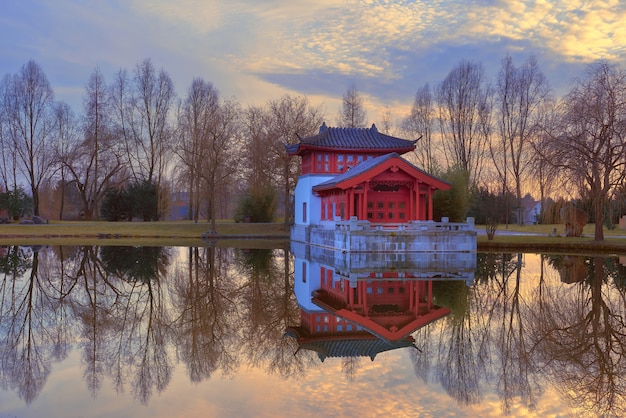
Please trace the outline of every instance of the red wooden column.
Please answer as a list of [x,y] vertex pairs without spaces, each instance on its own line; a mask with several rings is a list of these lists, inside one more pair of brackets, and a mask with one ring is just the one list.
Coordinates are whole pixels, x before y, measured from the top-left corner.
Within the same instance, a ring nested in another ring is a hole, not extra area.
[[[416,183],[414,183],[410,186],[409,195],[409,213],[410,215],[408,220],[415,220],[419,219],[419,215],[415,211],[417,206],[416,205],[417,201],[416,192]],[[417,183],[417,189],[419,189],[419,185]]]
[[433,191],[432,187],[429,187],[428,192],[428,220],[433,220]]
[[353,188],[348,188],[345,193],[346,203],[346,219],[349,220],[352,215],[352,211],[353,193]]
[[360,220],[367,220],[367,206],[368,196],[369,180],[364,181],[363,194],[363,200],[360,205],[361,211],[358,218]]

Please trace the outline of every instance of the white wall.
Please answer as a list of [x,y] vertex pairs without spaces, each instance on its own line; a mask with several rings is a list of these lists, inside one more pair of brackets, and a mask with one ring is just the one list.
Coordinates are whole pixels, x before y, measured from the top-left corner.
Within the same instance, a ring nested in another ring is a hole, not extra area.
[[[312,174],[308,174],[299,177],[295,190],[294,215],[294,223],[297,225],[302,225],[319,224],[321,216],[321,198],[312,195],[312,188],[316,185],[326,181],[334,177],[335,176]],[[303,203],[306,203],[306,223],[303,218]]]
[[320,267],[319,263],[313,262],[296,256],[294,260],[294,290],[299,306],[309,312],[318,311],[323,311],[320,307],[314,304],[311,300],[313,291],[320,289],[321,285],[320,276]]

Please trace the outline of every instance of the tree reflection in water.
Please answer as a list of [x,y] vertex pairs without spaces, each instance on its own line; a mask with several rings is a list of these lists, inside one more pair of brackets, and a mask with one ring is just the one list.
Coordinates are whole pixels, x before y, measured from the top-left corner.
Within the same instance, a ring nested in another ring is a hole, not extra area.
[[[615,259],[605,259],[601,257],[572,257],[558,256],[549,259],[561,274],[564,283],[576,282],[577,292],[564,292],[560,289],[550,289],[535,297],[535,305],[545,307],[541,309],[528,310],[530,328],[529,339],[534,345],[536,364],[557,386],[563,395],[573,404],[581,406],[598,415],[625,416],[626,384],[623,377],[626,372],[626,327],[624,321],[625,314],[624,269]],[[573,279],[569,274],[586,270],[586,275],[577,274]]]
[[51,337],[55,332],[56,323],[54,301],[46,292],[48,288],[38,275],[39,254],[37,248],[23,247],[2,247],[2,269],[0,283],[1,298],[0,307],[2,314],[0,328],[3,332],[0,360],[1,386],[15,388],[20,397],[29,403],[34,400],[42,389],[49,375],[52,361],[63,359],[55,356],[65,350],[54,350],[54,342]]
[[232,253],[222,248],[207,247],[189,249],[187,264],[178,267],[174,276],[173,306],[177,314],[175,325],[179,356],[187,368],[187,372],[191,381],[196,383],[209,378],[219,368],[226,374],[234,372],[238,366],[238,358],[236,354],[238,317],[236,312],[235,297],[237,289],[235,278],[230,268]]
[[[287,328],[301,324],[300,309],[294,295],[294,261],[288,249],[254,250],[208,247],[177,250],[164,248],[87,246],[46,248],[9,246],[0,248],[0,384],[3,390],[13,390],[26,404],[33,402],[44,388],[54,363],[64,361],[73,347],[80,349],[83,378],[94,398],[109,379],[119,392],[129,391],[138,400],[147,404],[153,395],[169,387],[176,362],[183,363],[191,382],[203,382],[216,374],[234,376],[243,363],[286,378],[303,377],[320,362],[316,355],[297,351],[297,341],[282,336]],[[533,277],[526,271],[524,254],[478,254],[474,283],[456,282],[432,282],[433,303],[450,309],[451,314],[412,333],[417,349],[408,350],[417,379],[438,383],[461,405],[481,403],[490,391],[498,394],[504,413],[520,403],[532,409],[547,388],[556,388],[573,407],[584,407],[593,415],[625,415],[626,389],[623,377],[626,372],[625,269],[615,258],[572,256],[543,256]],[[344,367],[345,375],[354,377],[367,363],[346,356]]]
[[[491,384],[499,395],[503,410],[509,413],[513,404],[518,402],[532,409],[548,384],[557,389],[573,408],[584,408],[594,415],[624,416],[626,384],[622,378],[625,371],[625,315],[624,268],[615,258],[572,256],[542,257],[538,278],[522,278],[523,254],[479,254],[475,282],[471,289],[439,282],[435,290],[438,303],[451,307],[452,313],[440,327],[420,329],[416,334],[417,341],[422,344],[422,351],[412,353],[416,375],[427,381],[432,380],[440,383],[452,397],[461,403],[480,402],[486,386]],[[560,274],[561,285],[547,285],[545,273],[550,265]],[[581,277],[581,265],[586,273]]]
[[170,357],[166,349],[170,324],[162,282],[165,270],[169,263],[167,251],[160,247],[108,247],[86,246],[77,249],[64,259],[61,278],[73,288],[71,294],[62,297],[71,306],[77,326],[84,368],[83,372],[87,385],[95,397],[105,374],[109,375],[118,391],[124,392],[126,383],[130,382],[132,394],[145,404],[151,396],[153,390],[162,391],[170,381],[172,366]]
[[240,249],[235,252],[239,273],[244,279],[241,288],[241,313],[244,317],[242,332],[242,352],[249,363],[257,367],[263,367],[270,373],[279,375],[285,378],[300,375],[315,364],[312,356],[293,356],[298,346],[292,338],[283,338],[285,329],[299,320],[299,309],[293,293],[293,263],[286,249],[267,250],[252,250]]

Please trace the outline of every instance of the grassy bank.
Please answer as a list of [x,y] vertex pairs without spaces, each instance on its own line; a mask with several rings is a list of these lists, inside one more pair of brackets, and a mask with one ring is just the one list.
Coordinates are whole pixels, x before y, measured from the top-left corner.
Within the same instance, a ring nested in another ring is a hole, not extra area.
[[[22,225],[16,224],[0,225],[0,245],[48,244],[52,245],[65,244],[70,245],[89,244],[112,245],[198,246],[205,245],[201,237],[209,228],[208,223],[187,221],[137,222],[53,222],[43,225]],[[593,242],[594,224],[584,226],[582,238],[574,238],[562,237],[564,230],[563,225],[553,225],[499,226],[493,240],[489,241],[484,234],[485,228],[481,224],[475,227],[480,233],[478,237],[478,249],[483,250],[575,252],[613,252],[626,254],[626,230],[605,230],[605,240],[601,242]],[[269,247],[284,246],[288,244],[289,228],[283,223],[251,224],[220,221],[217,225],[217,242],[222,246],[242,246]]]
[[[614,229],[610,230],[604,229],[604,241],[598,242],[593,240],[595,227],[592,223],[585,226],[581,237],[564,237],[564,225],[551,224],[547,225],[527,225],[523,226],[511,225],[507,226],[501,225],[497,230],[494,239],[490,241],[484,234],[478,236],[478,250],[499,250],[547,252],[586,253],[615,253],[626,254],[626,230]],[[476,229],[481,232],[485,231],[484,225],[477,225]]]
[[[207,222],[179,221],[141,222],[79,222],[53,221],[48,224],[38,225],[28,225],[12,224],[0,225],[0,244],[7,245],[42,243],[53,245],[58,244],[74,245],[79,244],[126,245],[179,245],[188,246],[203,245],[202,234],[208,231],[209,227]],[[273,241],[287,239],[289,234],[289,228],[282,223],[254,224],[235,223],[231,221],[222,221],[217,223],[216,227],[219,239],[232,241],[253,238],[264,241],[268,241],[274,245]]]

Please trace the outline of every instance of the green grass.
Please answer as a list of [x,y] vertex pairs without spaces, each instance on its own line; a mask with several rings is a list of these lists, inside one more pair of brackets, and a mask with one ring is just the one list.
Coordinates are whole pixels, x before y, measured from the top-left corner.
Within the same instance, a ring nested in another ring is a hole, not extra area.
[[[499,232],[503,233],[507,231],[511,231],[531,233],[550,234],[556,229],[558,235],[564,235],[564,224],[548,224],[526,225],[519,226],[517,225],[507,225],[502,224],[497,227],[496,236]],[[610,230],[605,227],[603,229],[605,237],[616,236],[626,236],[626,230],[622,230],[617,228]],[[593,237],[595,230],[595,224],[586,224],[583,229],[583,236],[589,236]],[[486,230],[484,225],[476,225],[476,229]]]
[[[210,225],[206,222],[178,221],[145,222],[84,222],[54,221],[49,224],[41,225],[22,225],[16,224],[0,225],[0,245],[28,245],[37,244],[60,245],[143,245],[166,246],[201,246],[206,244],[202,239],[202,234],[208,231]],[[562,251],[567,252],[609,252],[626,253],[626,230],[605,230],[605,240],[601,242],[593,242],[594,224],[588,224],[583,231],[583,237],[577,238],[563,237],[564,225],[527,225],[523,226],[511,225],[499,225],[493,240],[489,241],[485,235],[478,236],[478,250]],[[216,242],[221,246],[236,246],[261,248],[288,247],[289,227],[282,223],[236,223],[224,220],[217,223],[216,227],[218,235]],[[539,235],[505,235],[513,231]],[[484,231],[484,225],[477,225],[475,229]],[[555,227],[558,235],[552,235]]]
[[[0,225],[0,244],[11,245],[39,243],[56,244],[88,244],[95,243],[107,245],[203,245],[202,234],[208,231],[210,225],[206,222],[179,221],[144,222],[87,222],[53,221],[48,224],[38,225],[28,225],[12,224]],[[216,226],[217,232],[221,239],[226,238],[232,239],[236,237],[240,238],[257,237],[265,242],[269,238],[285,239],[289,234],[289,228],[282,223],[255,224],[235,223],[231,221],[219,221]]]
[[[506,225],[500,225],[496,231],[494,239],[490,241],[483,235],[478,237],[478,250],[499,250],[504,249],[530,251],[547,251],[592,253],[599,252],[626,253],[626,230],[615,229],[611,230],[604,228],[604,241],[598,242],[594,240],[594,224],[587,224],[583,229],[583,235],[579,237],[564,237],[564,225],[554,224],[548,225],[527,225],[523,226],[509,225],[507,229]],[[507,232],[522,232],[530,235],[507,235]],[[477,225],[476,230],[484,230],[485,225]],[[556,227],[556,235],[553,234]]]

